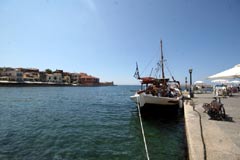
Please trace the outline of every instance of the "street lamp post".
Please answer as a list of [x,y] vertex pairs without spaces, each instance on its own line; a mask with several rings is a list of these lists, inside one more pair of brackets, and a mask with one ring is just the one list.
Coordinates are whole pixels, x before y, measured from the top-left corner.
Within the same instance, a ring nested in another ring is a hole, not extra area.
[[190,91],[189,89],[190,93],[189,91],[190,95],[190,98],[193,98],[194,94],[193,96],[192,83],[192,71],[194,70],[190,69],[189,68],[190,80]]
[[187,77],[185,77],[185,90],[188,91],[187,84]]

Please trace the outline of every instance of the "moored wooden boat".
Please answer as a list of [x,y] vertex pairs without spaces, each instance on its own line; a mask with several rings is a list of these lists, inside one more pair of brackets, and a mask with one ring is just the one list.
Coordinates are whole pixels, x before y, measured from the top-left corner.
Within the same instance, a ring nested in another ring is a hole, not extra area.
[[180,88],[180,83],[173,78],[172,82],[167,78],[165,78],[164,71],[163,57],[162,46],[162,40],[161,42],[161,57],[160,61],[162,72],[162,76],[161,78],[149,77],[140,77],[138,69],[138,65],[137,64],[135,75],[136,78],[140,80],[141,84],[141,90],[137,91],[134,95],[130,97],[132,101],[133,101],[138,105],[141,107],[139,108],[153,106],[159,108],[169,108],[173,107],[176,108],[176,106],[181,106],[182,102],[182,94]]

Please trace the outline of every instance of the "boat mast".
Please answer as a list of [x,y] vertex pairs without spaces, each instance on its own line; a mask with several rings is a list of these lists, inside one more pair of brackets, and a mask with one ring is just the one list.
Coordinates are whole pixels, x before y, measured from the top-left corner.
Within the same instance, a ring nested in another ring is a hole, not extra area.
[[160,61],[162,70],[162,79],[165,79],[164,70],[164,68],[163,59],[164,61],[163,56],[162,44],[162,40],[160,41],[161,49],[161,57]]

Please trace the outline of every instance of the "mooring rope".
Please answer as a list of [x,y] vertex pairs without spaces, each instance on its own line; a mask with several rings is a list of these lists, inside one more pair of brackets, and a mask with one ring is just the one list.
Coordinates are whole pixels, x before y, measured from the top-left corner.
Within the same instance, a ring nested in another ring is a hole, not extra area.
[[137,103],[138,109],[139,119],[141,127],[142,134],[144,143],[145,149],[147,160],[150,160],[147,146],[145,135],[143,126],[142,121],[140,110],[140,105],[141,104]]
[[195,105],[193,105],[193,109],[196,113],[197,111],[197,113],[199,117],[200,130],[201,134],[201,138],[203,146],[204,158],[204,160],[207,160],[207,155],[206,146],[203,134],[203,133],[202,118],[200,113],[195,109]]

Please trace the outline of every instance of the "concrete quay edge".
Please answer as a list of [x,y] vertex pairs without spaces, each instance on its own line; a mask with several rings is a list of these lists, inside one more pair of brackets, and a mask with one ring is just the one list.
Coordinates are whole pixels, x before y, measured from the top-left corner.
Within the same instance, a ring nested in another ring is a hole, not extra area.
[[184,100],[184,108],[185,126],[187,141],[188,148],[189,160],[218,160],[223,159],[236,160],[240,160],[240,106],[236,105],[240,103],[240,93],[238,97],[230,97],[226,99],[222,100],[222,102],[224,105],[227,115],[232,117],[233,121],[224,121],[210,120],[209,114],[203,113],[204,109],[202,107],[202,103],[210,103],[213,98],[211,94],[205,94],[203,95],[198,95],[191,100]]

